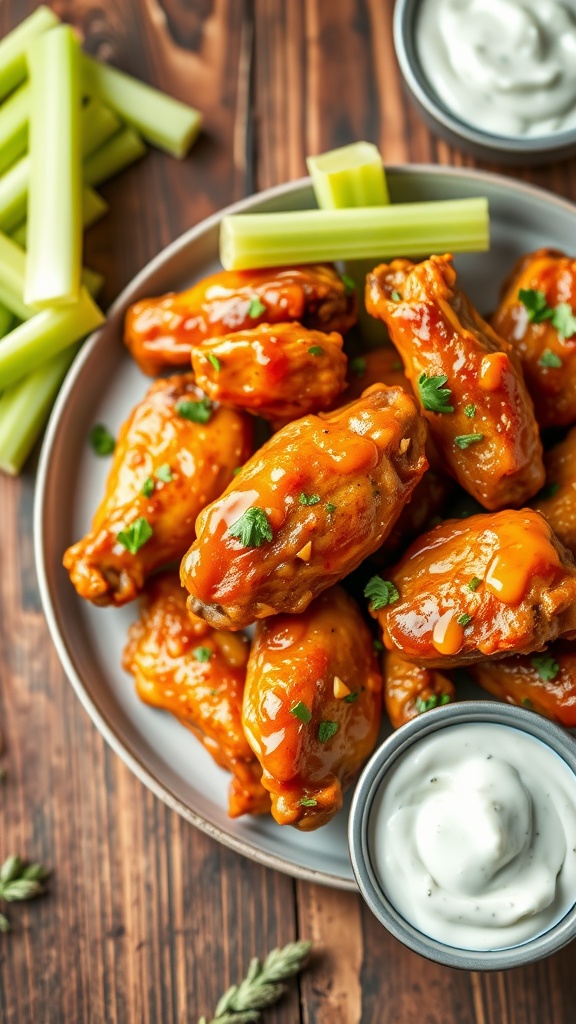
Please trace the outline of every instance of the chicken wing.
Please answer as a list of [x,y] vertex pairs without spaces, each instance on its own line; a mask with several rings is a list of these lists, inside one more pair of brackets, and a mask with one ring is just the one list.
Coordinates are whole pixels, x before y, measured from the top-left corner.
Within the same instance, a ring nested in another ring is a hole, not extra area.
[[389,571],[390,582],[371,581],[367,591],[371,599],[371,611],[382,627],[385,646],[428,668],[440,668],[509,655],[535,653],[557,637],[576,638],[576,569],[571,555],[562,546],[543,517],[531,509],[477,515],[464,520],[448,520],[414,542],[400,562]]
[[388,344],[372,350],[361,356],[353,358],[348,361],[348,387],[346,393],[346,401],[358,399],[366,388],[376,383],[381,383],[391,387],[402,387],[413,397],[413,389],[404,372],[403,364],[396,349],[392,345]]
[[449,256],[433,257],[417,265],[403,259],[379,266],[367,277],[366,304],[370,314],[383,320],[403,358],[406,373],[418,397],[447,470],[488,510],[523,504],[541,488],[544,478],[541,445],[533,408],[517,358],[509,344],[497,336],[456,286],[456,276]]
[[309,330],[296,323],[283,323],[275,325],[264,324],[252,329],[206,340],[192,350],[192,364],[198,385],[213,399],[256,414],[276,424],[285,423],[310,413],[328,409],[346,386],[347,359],[342,350],[343,340],[340,334]]
[[444,674],[437,670],[420,666],[406,660],[395,651],[386,651],[383,660],[384,695],[385,708],[394,730],[425,711],[451,702],[455,695],[455,687],[451,680]]
[[243,708],[243,722],[246,736],[263,769],[262,783],[271,793],[273,818],[281,825],[289,824],[307,832],[327,823],[342,806],[342,795],[375,745],[381,717],[382,683],[374,652],[371,635],[354,601],[338,586],[320,595],[302,615],[280,615],[258,624],[248,666]]
[[367,390],[360,400],[327,415],[303,417],[280,430],[247,462],[224,494],[198,517],[197,539],[182,561],[181,580],[191,594],[190,608],[213,626],[238,630],[258,619],[281,612],[303,612],[314,597],[352,571],[383,542],[427,465],[424,453],[425,425],[413,401],[403,390],[376,386]]
[[182,293],[170,293],[159,298],[140,300],[128,310],[125,325],[125,344],[144,373],[156,375],[166,368],[177,366],[189,367],[191,348],[206,339],[252,329],[260,323],[271,324],[296,320],[313,329],[345,333],[356,321],[356,302],[353,289],[349,289],[333,267],[325,264],[244,271],[222,271],[206,278]]
[[546,485],[530,504],[545,516],[561,542],[576,556],[576,426],[567,435],[564,440],[547,451],[544,456],[546,475]]
[[261,783],[261,770],[246,740],[241,723],[241,713],[249,646],[244,637],[214,630],[201,620],[187,614],[185,592],[180,585],[176,572],[155,576],[146,587],[140,618],[130,627],[129,640],[124,652],[123,666],[134,678],[138,695],[143,702],[169,712],[194,733],[219,766],[229,770],[234,776],[229,788],[229,813],[231,817],[270,812],[270,798]]
[[252,453],[252,420],[249,416],[224,407],[212,406],[194,383],[193,374],[188,374],[156,381],[120,430],[104,497],[95,515],[91,531],[64,553],[64,564],[79,595],[99,605],[121,605],[135,598],[144,585],[146,577],[156,569],[175,559],[180,559],[194,539],[196,517],[203,507],[220,495],[233,477],[234,470]]
[[474,681],[494,696],[509,703],[522,705],[569,728],[576,727],[576,650],[573,644],[563,641],[555,641],[543,654],[515,656],[496,662],[480,662],[467,668]]
[[576,281],[576,262],[560,252],[548,249],[541,249],[524,257],[518,262],[504,288],[500,305],[491,319],[492,326],[499,335],[511,343],[521,362],[527,386],[534,403],[537,419],[541,427],[566,426],[576,422]]

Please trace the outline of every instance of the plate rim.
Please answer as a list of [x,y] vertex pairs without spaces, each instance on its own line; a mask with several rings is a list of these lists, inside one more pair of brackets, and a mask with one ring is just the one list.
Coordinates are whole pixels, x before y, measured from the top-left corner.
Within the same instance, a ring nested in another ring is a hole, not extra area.
[[[62,413],[70,398],[81,370],[98,344],[100,336],[110,318],[120,313],[144,280],[206,232],[217,226],[225,216],[250,209],[259,202],[289,195],[311,185],[310,176],[304,176],[245,197],[217,211],[188,229],[165,247],[142,268],[125,286],[106,312],[106,323],[87,338],[65,378],[51,413],[41,448],[34,491],[33,534],[35,566],[42,607],[51,639],[67,679],[94,725],[108,744],[140,781],[171,809],[201,831],[225,846],[255,862],[295,878],[347,891],[358,891],[356,881],[324,871],[292,863],[290,859],[261,849],[245,838],[239,838],[204,818],[181,800],[144,765],[115,731],[113,724],[95,702],[75,667],[59,623],[48,577],[46,552],[44,542],[44,509],[54,446]],[[466,177],[482,186],[484,182],[551,203],[574,216],[576,207],[571,201],[544,188],[500,174],[475,168],[464,168],[434,164],[402,164],[386,166],[386,170],[392,174],[422,173],[426,176]]]

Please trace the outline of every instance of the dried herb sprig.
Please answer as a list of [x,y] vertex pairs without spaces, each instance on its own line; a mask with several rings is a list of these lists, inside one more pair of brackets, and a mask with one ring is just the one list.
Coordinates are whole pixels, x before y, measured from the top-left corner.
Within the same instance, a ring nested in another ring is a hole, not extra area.
[[[18,855],[11,855],[4,862],[0,868],[0,899],[9,902],[29,900],[43,894],[45,890],[43,884],[49,873],[45,867],[39,863],[26,864]],[[0,932],[6,932],[10,930],[10,922],[4,915],[0,913]]]
[[[238,985],[233,985],[219,1000],[211,1024],[256,1024],[261,1018],[261,1010],[279,1000],[286,990],[285,981],[296,974],[302,969],[311,949],[311,941],[298,941],[273,950],[268,955],[263,963],[257,958],[252,959],[245,979]],[[206,1018],[202,1017],[197,1024],[207,1024]]]

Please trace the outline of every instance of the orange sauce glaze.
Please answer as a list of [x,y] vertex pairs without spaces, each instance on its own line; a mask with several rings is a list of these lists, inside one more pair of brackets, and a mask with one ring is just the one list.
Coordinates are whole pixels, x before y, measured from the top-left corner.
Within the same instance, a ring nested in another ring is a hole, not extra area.
[[[550,645],[545,652],[533,661],[533,655],[515,656],[499,661],[486,661],[470,666],[468,670],[475,681],[495,697],[506,702],[526,707],[569,728],[576,728],[576,648],[573,644],[560,640]],[[553,678],[543,678],[538,669],[541,664],[539,658],[550,659],[554,664],[547,661],[548,676],[555,673]]]

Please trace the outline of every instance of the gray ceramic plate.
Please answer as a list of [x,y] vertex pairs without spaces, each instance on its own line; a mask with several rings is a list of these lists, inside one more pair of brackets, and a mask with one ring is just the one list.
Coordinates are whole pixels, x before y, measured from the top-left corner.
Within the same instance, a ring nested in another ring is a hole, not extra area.
[[[96,458],[86,442],[91,425],[102,421],[115,432],[150,384],[128,357],[121,341],[124,310],[138,298],[184,287],[217,269],[220,213],[187,232],[150,263],[125,290],[110,311],[106,325],[85,344],[62,389],[46,435],[38,477],[35,516],[37,570],[46,617],[63,666],[85,708],[108,742],[145,784],[190,822],[244,855],[292,875],[348,889],[355,888],[347,847],[347,807],[328,827],[307,835],[262,819],[229,820],[225,811],[228,779],[186,729],[169,716],[141,704],[119,664],[128,626],[137,613],[134,605],[119,610],[97,609],[78,599],[61,565],[62,552],[86,531],[103,490],[110,460]],[[463,285],[482,311],[494,308],[500,284],[518,255],[546,244],[573,252],[576,233],[576,207],[544,192],[504,178],[473,171],[424,166],[389,170],[392,201],[446,199],[482,195],[489,198],[491,218],[491,253],[461,256],[456,261]],[[232,210],[286,210],[314,206],[310,182],[306,179],[278,187],[237,204]]]

